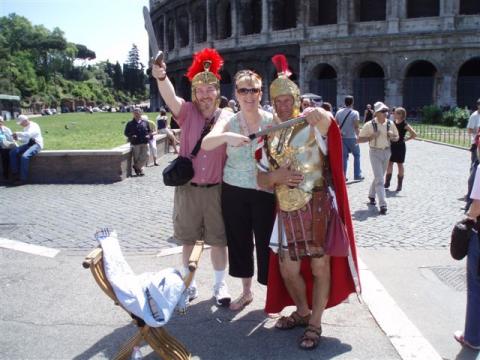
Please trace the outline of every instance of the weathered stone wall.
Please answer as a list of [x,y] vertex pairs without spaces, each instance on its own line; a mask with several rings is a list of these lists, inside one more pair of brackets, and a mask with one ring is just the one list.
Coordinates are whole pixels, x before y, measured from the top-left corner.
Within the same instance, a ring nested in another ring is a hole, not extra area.
[[[480,2],[469,0],[417,0],[386,0],[368,1],[377,11],[369,13],[366,1],[329,0],[325,1],[302,0],[293,2],[278,0],[262,0],[259,7],[258,1],[244,0],[176,0],[170,1],[151,1],[151,15],[156,28],[160,46],[164,48],[170,36],[173,45],[167,56],[168,72],[180,95],[188,99],[190,95],[189,84],[183,75],[190,64],[192,53],[208,46],[217,48],[225,58],[225,70],[230,80],[238,69],[251,68],[260,73],[267,85],[275,74],[270,58],[274,53],[285,52],[302,92],[324,92],[324,98],[340,106],[346,94],[358,94],[362,107],[367,101],[382,100],[391,105],[404,105],[405,101],[413,108],[429,101],[441,106],[467,105],[471,97],[480,97],[480,84],[476,95],[464,94],[463,83],[458,81],[460,68],[470,61],[480,65]],[[409,70],[426,61],[435,68],[434,76],[418,74],[409,79]],[[181,22],[179,14],[187,14],[189,30],[187,40],[183,31],[182,40],[175,24]],[[336,77],[324,79],[317,69],[326,65],[333,67]],[[373,63],[380,67],[378,75],[361,75]],[[416,100],[415,94],[407,93],[411,87],[427,94],[423,99]],[[230,98],[233,86],[224,81],[222,91]],[[199,42],[195,32],[205,30],[205,40]],[[157,93],[153,87],[152,100],[155,104],[160,101]],[[321,11],[325,3],[329,6],[328,17]],[[268,86],[264,87],[264,100],[268,100]],[[206,14],[199,16],[198,8],[206,9]],[[296,22],[292,22],[291,11],[296,12]],[[336,15],[330,10],[336,6]]]
[[[110,150],[44,150],[31,159],[28,183],[111,183],[120,181],[132,175],[131,149],[129,144],[126,144]],[[156,135],[157,143],[157,156],[159,157],[166,153],[166,135]],[[0,170],[2,166],[0,161]]]

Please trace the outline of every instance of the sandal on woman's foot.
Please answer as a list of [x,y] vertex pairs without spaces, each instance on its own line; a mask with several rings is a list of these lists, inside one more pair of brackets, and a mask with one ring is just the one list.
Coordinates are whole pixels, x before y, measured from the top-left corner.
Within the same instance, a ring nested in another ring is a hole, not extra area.
[[229,309],[233,311],[239,311],[241,310],[248,305],[253,301],[253,293],[249,293],[251,294],[243,294],[238,298],[230,304]]
[[294,311],[288,316],[283,316],[278,319],[274,327],[281,330],[285,330],[292,329],[298,326],[299,327],[304,327],[308,325],[310,318],[310,314],[308,314],[304,316],[299,315],[298,311]]
[[311,350],[315,349],[318,345],[321,339],[321,335],[322,331],[321,326],[319,327],[309,324],[300,338],[298,344],[301,349],[306,350]]
[[480,350],[480,346],[475,346],[471,344],[465,340],[464,335],[461,331],[456,331],[454,334],[454,339],[462,345],[473,350]]

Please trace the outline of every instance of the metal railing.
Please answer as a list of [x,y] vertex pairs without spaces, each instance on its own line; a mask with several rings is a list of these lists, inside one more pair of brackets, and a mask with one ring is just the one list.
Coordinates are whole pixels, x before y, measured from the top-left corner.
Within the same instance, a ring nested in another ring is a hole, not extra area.
[[435,125],[423,124],[412,122],[411,124],[417,133],[417,138],[436,141],[466,148],[469,148],[471,143],[471,139],[468,134],[466,129],[461,129],[453,127],[448,127]]

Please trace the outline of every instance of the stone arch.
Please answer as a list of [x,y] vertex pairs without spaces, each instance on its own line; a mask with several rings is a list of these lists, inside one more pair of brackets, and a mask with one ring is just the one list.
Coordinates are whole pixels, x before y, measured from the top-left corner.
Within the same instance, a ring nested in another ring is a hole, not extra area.
[[178,33],[179,45],[180,48],[188,46],[190,41],[189,30],[189,18],[188,14],[186,10],[182,10],[177,13],[176,20],[176,28]]
[[337,8],[338,4],[337,0],[322,0],[324,1],[316,0],[310,0],[309,5],[309,15],[308,26],[315,26],[333,24],[337,24]]
[[232,33],[232,29],[231,8],[230,1],[223,0],[219,0],[216,4],[215,9],[215,25],[216,32],[215,37],[217,40],[221,39],[225,39],[231,37]]
[[404,106],[409,113],[413,114],[418,112],[424,105],[430,105],[435,103],[438,71],[436,66],[432,62],[425,60],[416,60],[409,64],[406,70],[403,88],[403,92]]
[[355,108],[360,110],[361,113],[363,109],[365,109],[367,104],[373,104],[377,101],[384,101],[385,95],[385,72],[382,66],[376,62],[372,61],[364,61],[357,66],[353,82],[353,93],[355,104]]
[[234,97],[233,85],[232,81],[232,77],[228,70],[224,69],[223,68],[220,72],[221,79],[220,82],[220,94],[230,99]]
[[293,28],[297,27],[297,9],[298,11],[297,1],[285,0],[272,0],[272,26],[273,30],[281,30]]
[[356,21],[364,22],[365,21],[382,21],[386,20],[386,0],[354,0],[354,7],[356,16],[355,17]]
[[261,32],[262,24],[262,2],[258,0],[240,0],[240,17],[241,21],[242,35],[256,34]]
[[407,18],[430,17],[439,16],[440,12],[440,0],[407,0]]
[[324,101],[329,102],[335,109],[337,105],[337,72],[334,67],[327,63],[318,63],[313,69],[310,73],[309,91],[316,94],[320,95]]
[[173,50],[175,47],[175,21],[173,18],[169,18],[167,21],[167,49],[169,50]]
[[477,99],[480,98],[480,57],[475,57],[463,63],[458,72],[457,85],[457,105],[460,107],[465,107],[474,108]]
[[[207,41],[207,34],[206,13],[207,9],[206,8],[206,3],[201,2],[194,6],[191,14],[196,14],[192,16],[193,20],[193,24],[194,36],[195,43],[201,43]],[[188,32],[188,25],[187,30]]]
[[476,0],[460,0],[460,8],[459,13],[462,15],[476,15],[480,14],[480,1]]

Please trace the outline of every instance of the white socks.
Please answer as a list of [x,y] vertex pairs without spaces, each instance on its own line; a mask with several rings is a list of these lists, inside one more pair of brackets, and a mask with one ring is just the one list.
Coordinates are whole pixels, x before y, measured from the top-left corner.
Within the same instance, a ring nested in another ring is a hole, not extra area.
[[219,271],[214,270],[215,280],[215,285],[218,285],[225,281],[226,271],[227,270],[223,270]]

